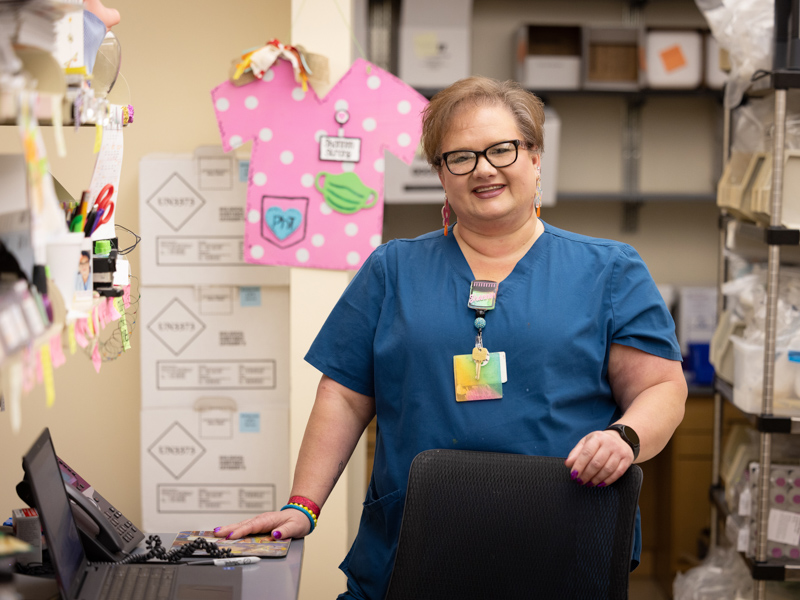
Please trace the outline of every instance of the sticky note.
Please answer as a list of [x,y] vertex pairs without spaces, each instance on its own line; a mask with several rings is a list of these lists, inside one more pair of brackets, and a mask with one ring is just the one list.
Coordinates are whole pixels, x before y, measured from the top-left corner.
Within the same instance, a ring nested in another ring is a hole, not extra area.
[[94,147],[93,151],[95,154],[99,152],[102,144],[103,134],[103,129],[102,124],[98,123],[96,124],[95,133],[96,131]]
[[88,345],[88,341],[86,337],[86,331],[88,320],[80,320],[76,322],[74,328],[75,338],[78,345],[82,348],[86,348]]
[[41,346],[40,353],[40,358],[42,369],[45,389],[46,403],[46,407],[52,407],[55,400],[55,392],[53,376],[53,370],[49,344],[45,344]]
[[240,307],[261,307],[261,287],[240,287]]
[[260,413],[240,413],[240,424],[239,428],[241,433],[260,433]]
[[424,33],[420,33],[413,36],[413,47],[415,55],[419,58],[427,58],[437,56],[439,51],[438,44],[438,35],[434,32],[428,32]]
[[119,328],[123,345],[123,350],[126,351],[131,349],[129,333],[124,305],[122,298],[118,297],[114,300],[115,307],[119,313]]
[[239,181],[244,183],[248,181],[249,166],[250,162],[249,160],[239,160]]
[[70,355],[74,355],[77,349],[76,336],[76,327],[74,322],[68,325],[68,346]]
[[664,68],[667,73],[674,71],[687,65],[687,62],[683,52],[678,44],[667,48],[660,53],[660,57]]
[[93,309],[86,320],[86,332],[90,338],[94,337],[94,317],[96,313],[96,309]]
[[50,351],[53,367],[58,368],[66,362],[66,358],[63,351],[61,334],[58,334],[51,337],[50,342]]
[[127,308],[130,306],[130,285],[125,285],[123,293],[123,297],[124,307]]
[[99,348],[99,344],[95,342],[94,348],[92,352],[92,362],[95,368],[96,372],[100,372],[102,361]]

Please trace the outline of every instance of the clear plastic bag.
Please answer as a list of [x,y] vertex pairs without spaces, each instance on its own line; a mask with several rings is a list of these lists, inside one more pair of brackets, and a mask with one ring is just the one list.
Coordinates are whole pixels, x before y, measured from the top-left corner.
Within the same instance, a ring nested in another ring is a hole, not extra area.
[[729,109],[738,106],[754,75],[760,70],[769,71],[772,66],[772,45],[774,26],[774,0],[694,0],[705,17],[713,36],[722,48],[728,51],[731,64],[731,72],[725,90],[725,104]]
[[711,551],[701,565],[686,572],[677,574],[673,584],[673,600],[728,600],[752,598],[753,583],[750,573],[737,552],[732,549],[718,547]]

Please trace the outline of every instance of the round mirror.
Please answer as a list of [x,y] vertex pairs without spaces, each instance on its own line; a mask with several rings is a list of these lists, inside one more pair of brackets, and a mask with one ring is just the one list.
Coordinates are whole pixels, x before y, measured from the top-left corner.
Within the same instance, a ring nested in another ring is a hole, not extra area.
[[97,97],[105,97],[112,89],[117,79],[121,65],[121,47],[118,39],[111,30],[105,36],[98,50],[92,72],[92,87]]

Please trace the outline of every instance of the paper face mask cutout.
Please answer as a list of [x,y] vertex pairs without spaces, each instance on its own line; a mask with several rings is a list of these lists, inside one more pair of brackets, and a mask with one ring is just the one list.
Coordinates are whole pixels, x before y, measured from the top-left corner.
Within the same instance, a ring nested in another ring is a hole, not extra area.
[[378,201],[378,192],[364,185],[356,173],[348,172],[336,175],[330,173],[322,172],[316,176],[315,185],[316,189],[322,194],[325,201],[334,211],[344,214],[352,214],[362,209],[372,208]]
[[304,92],[295,79],[291,64],[281,58],[259,80],[237,87],[226,81],[211,92],[224,150],[229,151],[252,139],[253,147],[249,168],[244,250],[245,261],[252,263],[334,269],[357,269],[382,241],[384,150],[390,151],[406,162],[412,161],[421,133],[421,111],[428,101],[398,78],[359,58],[323,100],[310,89]]

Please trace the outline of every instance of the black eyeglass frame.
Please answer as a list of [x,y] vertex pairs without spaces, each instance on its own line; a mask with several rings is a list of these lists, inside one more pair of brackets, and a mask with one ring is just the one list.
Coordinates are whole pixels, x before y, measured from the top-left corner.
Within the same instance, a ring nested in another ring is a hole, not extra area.
[[[518,158],[520,148],[527,149],[527,145],[519,139],[498,142],[493,144],[481,151],[473,150],[458,150],[442,153],[440,158],[441,162],[445,165],[450,173],[457,176],[467,175],[473,172],[477,167],[479,158],[482,155],[492,167],[499,169],[513,165]],[[515,158],[509,163],[502,166],[498,166],[494,164],[487,153],[487,152],[498,145],[513,143],[515,150]],[[464,152],[470,152],[475,155],[473,167],[469,171],[462,173],[454,173],[447,161],[448,156]]]

